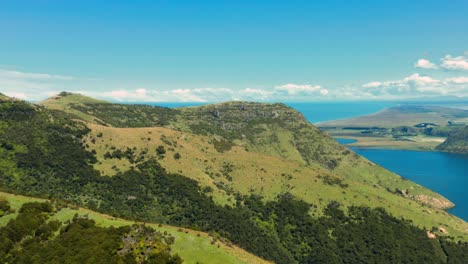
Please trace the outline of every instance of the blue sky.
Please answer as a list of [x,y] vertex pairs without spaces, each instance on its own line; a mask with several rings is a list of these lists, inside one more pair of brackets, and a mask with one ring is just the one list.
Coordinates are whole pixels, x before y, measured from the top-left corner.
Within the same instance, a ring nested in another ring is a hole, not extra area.
[[73,1],[17,0],[2,0],[0,11],[0,92],[30,100],[39,100],[63,90],[79,92],[101,98],[120,101],[213,101],[236,100],[277,101],[368,100],[431,98],[445,96],[467,98],[468,91],[468,1],[345,1],[261,1],[257,0],[217,1],[158,0],[150,1],[110,1],[88,0]]

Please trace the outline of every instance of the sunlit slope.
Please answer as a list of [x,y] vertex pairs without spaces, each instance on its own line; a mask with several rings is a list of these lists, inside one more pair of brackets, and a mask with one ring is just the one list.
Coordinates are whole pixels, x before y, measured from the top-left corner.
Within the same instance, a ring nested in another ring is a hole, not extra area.
[[[409,189],[407,181],[355,154],[339,144],[333,139],[305,120],[301,113],[283,104],[272,104],[245,102],[231,102],[195,107],[188,107],[173,109],[143,105],[127,105],[104,103],[98,103],[84,96],[64,93],[68,96],[59,97],[53,101],[61,105],[66,105],[65,111],[85,116],[84,120],[108,126],[127,128],[146,127],[167,127],[179,131],[199,135],[211,136],[223,145],[233,144],[245,147],[246,150],[295,161],[305,165],[315,167],[319,166],[326,170],[331,171],[341,176],[370,185],[378,185],[392,192],[403,190],[414,198],[424,202],[429,202],[434,206],[446,208],[452,206],[449,202],[441,200],[437,201],[421,195],[432,195],[423,188]],[[40,104],[50,107],[50,100],[46,100]]]
[[97,118],[91,114],[87,114],[80,111],[74,109],[74,107],[87,104],[108,104],[107,102],[78,94],[65,92],[63,92],[55,96],[49,98],[39,103],[39,105],[45,106],[49,109],[58,110],[64,111],[75,116],[76,118],[91,122],[105,124],[98,118]]
[[[163,232],[165,231],[175,238],[175,243],[171,246],[173,252],[179,254],[183,259],[185,263],[212,263],[217,264],[230,263],[234,264],[241,263],[270,263],[247,252],[236,246],[228,245],[219,240],[213,243],[213,238],[206,233],[164,225],[160,225],[151,223],[146,224],[157,230]],[[78,208],[72,207],[62,209],[52,216],[50,220],[58,220],[64,222],[73,219],[75,214],[88,216],[88,218],[95,220],[98,226],[108,227],[111,226],[117,227],[131,225],[135,222],[113,217],[82,208]],[[0,217],[0,227],[6,225],[10,219],[14,219],[21,205],[27,202],[44,201],[44,199],[10,194],[8,193],[0,192],[0,198],[8,200],[12,208],[15,209],[16,213]]]
[[[335,200],[346,205],[365,205],[385,208],[395,215],[411,219],[418,225],[430,228],[445,224],[457,235],[466,236],[467,231],[466,222],[435,208],[447,208],[453,205],[442,196],[390,172],[353,153],[306,121],[302,114],[284,104],[269,104],[245,102],[232,102],[196,107],[173,109],[143,105],[127,105],[104,103],[82,103],[66,102],[72,111],[78,111],[102,121],[89,124],[92,131],[85,140],[90,150],[96,151],[99,161],[96,168],[110,175],[127,170],[140,161],[152,156],[159,156],[161,163],[171,172],[179,172],[200,182],[219,204],[234,204],[234,193],[249,194],[258,194],[273,200],[277,194],[289,192],[320,207]],[[166,153],[158,155],[156,149],[162,145]]]
[[[417,226],[429,228],[442,226],[455,236],[468,237],[468,227],[467,223],[439,209],[428,207],[416,202],[417,197],[433,197],[438,201],[447,202],[444,198],[410,181],[399,180],[398,176],[393,176],[395,180],[389,179],[390,183],[403,192],[395,191],[390,192],[379,184],[371,184],[348,177],[341,177],[317,164],[306,165],[302,162],[289,160],[285,158],[248,151],[244,147],[227,145],[223,146],[215,136],[202,136],[165,128],[114,128],[90,124],[91,132],[84,140],[89,150],[96,151],[98,162],[95,168],[109,175],[129,170],[135,160],[156,157],[169,172],[181,173],[198,181],[214,199],[217,203],[234,205],[235,200],[233,196],[238,192],[242,194],[259,194],[272,201],[278,194],[289,192],[315,205],[321,209],[332,201],[337,201],[344,205],[363,205],[373,207],[383,207],[394,215],[413,220]],[[376,167],[375,172],[378,177],[379,167],[370,163],[366,166]],[[166,150],[163,155],[157,153],[161,146]],[[368,174],[363,176],[372,178],[373,174]],[[320,210],[314,212],[320,215]]]
[[395,174],[390,172],[358,155],[339,144],[333,139],[305,120],[302,114],[293,109],[282,104],[265,104],[241,102],[229,102],[199,107],[189,107],[180,109],[185,119],[180,123],[188,127],[179,129],[198,134],[217,135],[232,141],[253,151],[297,161],[309,166],[316,165],[333,172],[347,179],[351,179],[372,186],[377,185],[384,188],[390,192],[398,192],[402,190],[413,198],[440,208],[449,208],[452,204],[444,200],[437,201],[426,196],[434,196],[423,188],[409,188],[408,181]]

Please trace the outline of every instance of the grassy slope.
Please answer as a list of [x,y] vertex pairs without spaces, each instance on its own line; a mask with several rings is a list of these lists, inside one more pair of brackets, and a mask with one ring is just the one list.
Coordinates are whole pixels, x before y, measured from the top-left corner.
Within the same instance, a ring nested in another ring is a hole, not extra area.
[[[230,247],[219,241],[211,245],[212,238],[206,233],[164,225],[162,226],[155,224],[148,223],[148,225],[157,230],[162,232],[166,231],[176,238],[175,243],[171,246],[174,253],[178,254],[184,259],[184,263],[217,263],[221,264],[228,263],[269,263],[235,246]],[[64,208],[50,218],[52,220],[56,219],[64,222],[72,219],[75,214],[86,215],[91,219],[95,220],[97,225],[106,227],[111,226],[117,227],[119,226],[132,225],[134,222],[116,218],[85,209],[81,208],[77,209]],[[44,199],[23,196],[0,192],[0,197],[9,201],[12,208],[18,211],[22,204],[27,202],[44,201]],[[17,214],[15,213],[0,218],[0,226],[4,226],[11,219],[15,218]]]
[[78,94],[74,94],[65,92],[63,92],[56,96],[51,97],[39,103],[41,105],[45,106],[50,109],[59,110],[65,111],[76,116],[78,118],[90,122],[95,122],[99,119],[91,115],[84,113],[80,111],[77,111],[71,107],[71,104],[94,104],[99,103],[104,104],[108,103],[105,101],[99,100]]
[[[113,128],[89,124],[92,131],[89,136],[85,139],[90,148],[96,150],[98,159],[101,163],[96,164],[96,168],[110,175],[115,174],[116,170],[125,171],[131,166],[129,160],[104,159],[103,155],[108,151],[112,152],[111,147],[123,150],[128,147],[136,147],[137,153],[146,147],[148,150],[147,157],[156,157],[156,148],[161,145],[166,147],[167,152],[165,158],[161,160],[161,164],[170,172],[178,172],[194,179],[204,186],[209,186],[214,189],[213,196],[218,203],[228,204],[235,200],[222,189],[216,187],[215,183],[223,182],[230,189],[236,190],[244,194],[254,193],[263,195],[267,199],[273,199],[279,194],[287,191],[321,208],[331,201],[335,200],[345,205],[363,205],[373,207],[383,207],[394,215],[413,220],[419,226],[423,226],[430,229],[434,226],[441,226],[449,230],[452,236],[461,236],[468,240],[468,224],[444,211],[423,206],[414,201],[386,191],[380,184],[392,185],[407,190],[413,194],[424,194],[430,196],[439,197],[438,195],[410,181],[401,180],[398,176],[388,177],[387,171],[369,162],[363,165],[358,162],[351,164],[342,164],[342,170],[353,167],[353,171],[364,171],[369,166],[374,168],[369,173],[359,172],[360,181],[345,177],[343,183],[349,186],[345,188],[324,183],[323,177],[327,175],[333,178],[343,179],[318,165],[305,166],[302,162],[289,160],[284,158],[247,151],[243,147],[235,146],[231,150],[221,153],[216,150],[213,144],[214,137],[196,135],[164,128]],[[233,164],[233,170],[229,174],[232,178],[231,182],[222,174],[224,163]],[[181,153],[181,158],[177,160],[173,157],[175,152]],[[174,151],[169,150],[171,146],[166,143],[171,142]],[[91,139],[96,139],[96,144],[91,143]],[[101,132],[103,137],[97,137]],[[161,140],[163,134],[165,139]],[[374,181],[376,185],[372,187]]]
[[[149,156],[155,155],[156,146],[163,145],[168,149],[172,147],[175,151],[169,151],[162,163],[170,172],[179,172],[196,180],[205,186],[209,186],[214,189],[213,196],[219,204],[231,204],[233,199],[229,194],[229,190],[239,191],[244,194],[259,193],[272,200],[277,194],[288,191],[307,201],[320,206],[332,200],[338,200],[346,205],[383,206],[396,216],[403,216],[414,221],[418,225],[428,227],[446,225],[453,235],[467,237],[468,229],[465,222],[442,211],[422,206],[414,201],[385,191],[407,190],[413,197],[431,203],[434,197],[436,201],[435,205],[450,205],[447,201],[439,195],[410,181],[407,181],[353,153],[343,154],[348,150],[307,122],[299,112],[280,104],[263,104],[243,102],[230,102],[214,105],[182,108],[173,112],[178,116],[166,126],[174,129],[156,128],[113,128],[94,125],[90,125],[93,131],[86,143],[97,152],[98,159],[102,162],[97,168],[110,176],[118,170],[125,171],[132,165],[126,160],[106,160],[102,157],[107,151],[112,152],[111,146],[122,149],[135,147],[137,153],[147,147]],[[106,117],[115,117],[130,106],[111,105],[106,109],[106,105],[99,105],[100,112],[93,110],[93,105],[87,104],[87,115],[94,114],[107,121]],[[133,120],[137,120],[136,124],[143,124],[147,116],[157,116],[160,109],[133,107]],[[213,146],[214,140],[224,137],[243,147],[233,147],[231,151],[220,153]],[[342,176],[349,187],[345,189],[325,184],[318,176]],[[229,174],[232,178],[232,183],[222,173],[224,162],[231,164],[235,167]],[[331,172],[326,163],[334,159],[337,165]],[[175,152],[179,152],[183,158],[175,160],[173,156]],[[119,119],[115,125],[126,126]],[[167,145],[168,139],[177,144]],[[221,182],[227,187],[218,188]],[[163,143],[162,134],[168,138]],[[100,132],[104,133],[101,138],[97,137]],[[96,144],[91,143],[92,138],[96,139]],[[69,101],[61,104],[70,105]],[[138,120],[139,116],[145,117]],[[127,118],[130,112],[126,112]]]
[[[256,152],[296,161],[311,165],[318,165],[348,179],[371,186],[378,185],[392,191],[399,189],[409,189],[409,182],[353,153],[345,155],[349,151],[330,137],[321,132],[314,126],[307,122],[303,116],[295,110],[281,104],[263,104],[243,102],[228,102],[220,104],[185,108],[180,109],[182,117],[178,124],[188,125],[189,129],[183,130],[198,134],[205,133],[233,137],[236,143]],[[439,198],[425,188],[414,187],[410,190],[415,195],[427,195]],[[207,131],[207,127],[212,129]],[[250,132],[256,130],[260,132]]]

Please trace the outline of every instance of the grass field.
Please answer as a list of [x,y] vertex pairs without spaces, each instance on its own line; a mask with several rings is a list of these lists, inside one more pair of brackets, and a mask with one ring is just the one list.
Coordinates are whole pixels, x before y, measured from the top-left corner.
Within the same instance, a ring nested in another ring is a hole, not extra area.
[[[318,129],[306,122],[302,115],[294,110],[282,105],[260,104],[244,102],[230,102],[221,104],[180,109],[181,120],[175,119],[160,128],[155,126],[125,128],[129,123],[121,123],[109,117],[114,116],[119,117],[120,113],[111,107],[100,114],[120,127],[99,126],[93,121],[87,125],[92,131],[83,140],[89,151],[95,151],[98,162],[94,167],[103,174],[111,176],[128,170],[134,165],[127,157],[109,158],[112,153],[130,151],[135,158],[156,158],[169,172],[178,173],[196,180],[201,186],[206,188],[217,204],[234,205],[233,194],[237,192],[245,195],[254,194],[262,195],[266,200],[274,200],[278,194],[288,192],[318,207],[312,214],[319,214],[326,205],[335,200],[346,206],[357,206],[382,207],[395,216],[412,220],[415,225],[429,229],[433,227],[443,227],[453,236],[468,241],[468,224],[440,209],[454,206],[451,202],[439,195],[413,182],[404,179],[359,156],[336,143],[333,139],[321,133]],[[235,133],[234,146],[219,143],[226,134],[225,126],[232,128],[229,133]],[[402,112],[416,112],[415,116],[426,115],[434,110],[405,108]],[[54,101],[59,107],[68,107],[71,96]],[[450,110],[445,114],[459,117],[459,110]],[[165,150],[164,156],[158,155],[156,149],[162,146]],[[277,126],[272,120],[278,116],[282,126]],[[435,143],[421,140],[415,144],[426,145]],[[141,116],[135,114],[133,118],[143,121]],[[83,97],[76,100],[94,100]],[[249,129],[242,128],[254,124]],[[335,162],[330,167],[329,161]],[[51,105],[46,101],[43,105]]]
[[[442,137],[433,137],[418,135],[420,136],[411,136],[405,137],[401,139],[395,139],[390,136],[380,137],[371,137],[348,134],[341,136],[336,136],[340,138],[353,139],[357,141],[353,143],[347,144],[347,146],[354,147],[384,148],[393,149],[420,150],[418,151],[431,151],[446,139]],[[332,131],[329,135],[334,135]]]
[[[219,241],[212,244],[213,239],[206,233],[170,226],[147,223],[146,224],[157,230],[162,232],[166,231],[170,234],[175,237],[175,242],[171,247],[174,253],[178,254],[184,259],[184,263],[210,263],[219,264],[230,263],[234,264],[247,263],[270,263],[247,252],[235,246],[229,246]],[[82,208],[75,209],[65,208],[53,215],[50,219],[53,220],[55,219],[64,222],[73,218],[75,214],[82,215],[86,215],[91,219],[95,220],[96,225],[106,227],[112,226],[116,227],[128,225],[132,225],[134,222],[112,217]],[[12,208],[18,211],[22,204],[27,202],[42,201],[46,201],[44,199],[29,197],[0,192],[0,199],[4,199],[8,200]],[[0,217],[0,226],[6,225],[8,221],[16,217],[17,213]]]
[[[332,201],[338,201],[344,205],[361,205],[373,207],[383,207],[396,216],[413,220],[416,225],[430,229],[434,226],[440,226],[448,230],[451,235],[468,240],[468,224],[462,220],[451,215],[442,210],[424,206],[413,200],[386,191],[382,185],[405,190],[418,197],[435,197],[444,202],[449,203],[437,194],[410,181],[405,180],[368,161],[363,162],[361,158],[343,160],[336,170],[336,174],[330,172],[317,165],[306,166],[302,163],[275,156],[246,151],[244,147],[235,146],[221,154],[214,146],[212,137],[195,135],[164,128],[113,128],[90,124],[91,132],[85,140],[91,150],[95,150],[99,161],[95,168],[109,175],[128,170],[131,165],[127,159],[104,159],[104,154],[113,148],[118,149],[135,148],[136,153],[148,148],[147,157],[157,157],[156,150],[157,146],[164,146],[167,151],[164,158],[159,161],[168,171],[188,176],[198,181],[201,185],[213,188],[212,196],[218,204],[230,204],[234,202],[230,191],[238,191],[243,194],[259,194],[269,200],[275,199],[278,194],[288,192],[322,208]],[[326,184],[327,179],[340,179],[348,187],[341,187],[337,184]],[[180,159],[173,158],[176,152],[180,154]],[[320,215],[320,209],[315,212]],[[349,175],[344,177],[336,175]],[[89,143],[94,139],[95,143]]]

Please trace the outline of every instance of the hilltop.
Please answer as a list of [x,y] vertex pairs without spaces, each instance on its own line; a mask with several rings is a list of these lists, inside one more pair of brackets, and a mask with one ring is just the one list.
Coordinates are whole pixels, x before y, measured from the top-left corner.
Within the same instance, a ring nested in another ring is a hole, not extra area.
[[100,103],[107,104],[108,102],[101,100],[96,99],[80,94],[76,93],[66,92],[64,91],[55,96],[53,96],[45,100],[40,103],[46,105],[50,108],[54,108],[54,107],[58,108],[60,107],[64,108],[70,105],[71,104],[93,104]]
[[83,112],[74,110],[75,107],[82,106],[88,104],[109,104],[108,102],[100,100],[95,99],[81,94],[75,93],[65,92],[61,92],[60,94],[51,97],[43,101],[39,102],[39,105],[45,106],[49,109],[63,111],[73,115],[77,118],[90,122],[99,122],[99,119],[97,119],[91,115],[85,114]]

